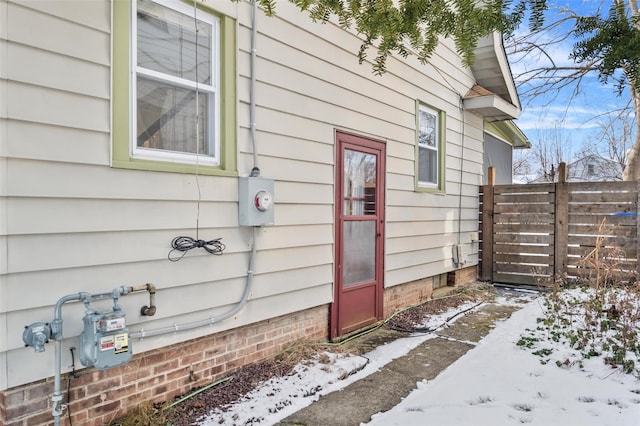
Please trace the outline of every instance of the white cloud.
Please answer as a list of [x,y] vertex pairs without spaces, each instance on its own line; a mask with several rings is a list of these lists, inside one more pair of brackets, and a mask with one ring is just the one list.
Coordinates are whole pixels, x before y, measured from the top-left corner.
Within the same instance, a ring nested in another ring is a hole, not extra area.
[[541,129],[580,129],[582,130],[598,128],[598,124],[593,118],[602,114],[605,110],[601,108],[596,108],[583,105],[571,105],[530,106],[525,109],[516,123],[522,130]]

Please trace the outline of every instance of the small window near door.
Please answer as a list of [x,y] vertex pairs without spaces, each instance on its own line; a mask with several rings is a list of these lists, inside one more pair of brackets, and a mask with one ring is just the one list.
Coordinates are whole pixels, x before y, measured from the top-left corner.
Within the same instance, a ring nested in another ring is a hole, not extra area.
[[417,110],[417,122],[416,173],[417,189],[435,190],[439,191],[443,190],[442,177],[444,137],[443,134],[443,121],[444,113],[420,103],[419,102]]

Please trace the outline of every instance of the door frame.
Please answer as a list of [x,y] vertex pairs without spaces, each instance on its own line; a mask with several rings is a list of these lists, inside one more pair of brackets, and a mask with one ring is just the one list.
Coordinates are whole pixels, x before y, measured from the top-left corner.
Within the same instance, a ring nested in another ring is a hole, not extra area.
[[343,209],[344,174],[343,153],[345,147],[358,151],[377,155],[376,174],[376,247],[375,288],[374,316],[371,323],[381,320],[383,316],[384,285],[385,231],[385,198],[386,188],[385,184],[386,172],[386,144],[382,141],[363,136],[336,130],[335,139],[334,232],[334,298],[330,311],[330,336],[332,340],[353,331],[342,332],[341,327],[340,306],[343,296],[342,286],[343,278],[342,270],[343,256],[343,218],[344,214]]

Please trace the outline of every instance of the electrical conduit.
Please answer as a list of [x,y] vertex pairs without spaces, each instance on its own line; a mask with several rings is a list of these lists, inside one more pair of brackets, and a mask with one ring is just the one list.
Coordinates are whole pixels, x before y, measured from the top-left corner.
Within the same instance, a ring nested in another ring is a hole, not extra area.
[[[65,296],[59,299],[55,307],[54,319],[52,323],[52,337],[55,342],[55,367],[54,390],[52,398],[52,411],[55,426],[60,426],[60,418],[67,406],[62,403],[61,382],[62,336],[62,304],[71,301],[82,301],[86,304],[93,300],[98,300],[112,297],[116,306],[119,295],[124,295],[134,291],[142,290],[142,288],[126,287],[122,286],[113,290],[111,293],[91,294],[84,292]],[[251,292],[253,277],[253,268],[256,255],[256,239],[258,227],[252,227],[251,252],[248,265],[246,285],[241,299],[234,308],[223,314],[199,321],[145,331],[141,330],[130,334],[129,338],[139,338],[156,336],[175,332],[188,330],[214,324],[232,317],[244,308]],[[252,4],[251,31],[250,86],[250,125],[253,156],[253,166],[250,176],[255,177],[259,176],[256,136],[255,111],[256,107],[255,94],[256,78],[255,73],[257,28],[256,24],[257,8],[257,1],[253,0]],[[155,294],[155,286],[147,284],[145,288],[151,294],[151,301],[148,313],[142,313],[150,316],[155,314],[154,298]]]
[[256,254],[256,247],[255,242],[258,227],[252,227],[252,234],[251,251],[248,268],[246,285],[241,299],[235,307],[229,311],[223,314],[217,316],[213,316],[203,320],[182,324],[175,324],[171,326],[150,330],[141,330],[130,334],[130,338],[138,338],[151,337],[175,332],[188,330],[214,324],[232,317],[244,308],[250,294],[252,286],[253,274],[254,276],[253,267],[254,261]]
[[[247,274],[247,279],[244,292],[238,304],[230,311],[221,315],[198,321],[182,324],[176,324],[169,326],[151,330],[142,330],[130,334],[130,338],[139,338],[150,337],[182,331],[188,330],[214,324],[232,317],[244,308],[251,291],[253,276],[253,265],[256,255],[256,245],[257,227],[253,227],[252,235],[251,250]],[[256,126],[255,120],[256,110],[255,88],[256,86],[256,74],[255,70],[256,62],[257,15],[258,5],[257,0],[252,0],[251,28],[250,49],[250,81],[249,94],[250,98],[249,113],[250,129],[253,159],[253,166],[250,175],[252,177],[257,177],[261,174],[258,165]]]

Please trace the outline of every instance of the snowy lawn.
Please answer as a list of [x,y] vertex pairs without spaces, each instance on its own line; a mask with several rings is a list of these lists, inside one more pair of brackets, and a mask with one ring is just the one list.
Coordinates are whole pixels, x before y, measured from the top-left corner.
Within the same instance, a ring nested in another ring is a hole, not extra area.
[[[517,424],[577,426],[602,425],[631,426],[640,425],[640,380],[604,363],[602,356],[583,357],[584,349],[571,349],[566,337],[557,338],[539,319],[552,319],[555,324],[559,318],[550,315],[550,306],[540,296],[502,322],[473,349],[431,381],[418,383],[416,390],[390,411],[375,415],[369,424],[376,425],[513,425]],[[399,339],[360,357],[327,352],[319,355],[316,359],[297,366],[295,375],[270,380],[225,411],[215,410],[200,425],[217,425],[274,424],[318,399],[322,395],[341,389],[353,382],[373,373],[392,360],[404,355],[424,341],[436,337],[432,333]],[[423,328],[438,326],[457,312],[469,309],[473,303],[430,318]],[[576,311],[570,321],[581,321]],[[502,297],[494,303],[511,303]],[[627,359],[638,362],[628,353]]]
[[419,383],[418,388],[391,411],[375,415],[369,425],[509,425],[523,424],[546,426],[606,426],[640,426],[640,379],[605,364],[602,357],[583,358],[579,351],[572,349],[560,339],[530,340],[536,342],[531,348],[517,344],[525,336],[552,337],[546,330],[538,330],[538,318],[548,318],[548,312],[540,297],[512,315],[510,319],[498,325],[477,347],[470,351],[432,381]]

